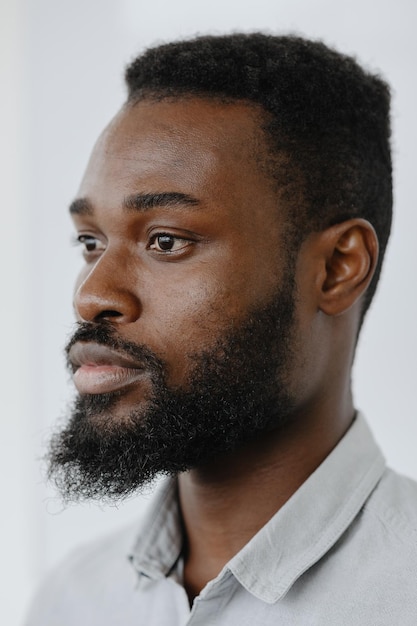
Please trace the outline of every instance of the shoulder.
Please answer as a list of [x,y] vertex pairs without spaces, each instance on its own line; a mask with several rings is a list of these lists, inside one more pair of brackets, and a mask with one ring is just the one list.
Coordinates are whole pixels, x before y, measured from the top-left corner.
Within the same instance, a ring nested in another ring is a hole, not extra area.
[[[342,570],[348,573],[345,580],[349,585],[350,595],[341,605],[348,606],[351,612],[368,616],[362,623],[371,623],[372,614],[377,615],[380,624],[417,624],[416,582],[417,578],[417,483],[386,468],[379,482],[370,495],[361,512],[351,526],[340,546],[344,559]],[[343,543],[348,550],[343,550]]]
[[117,571],[119,575],[125,570],[130,572],[131,568],[128,559],[129,554],[136,536],[140,531],[140,525],[135,523],[104,536],[97,540],[78,546],[55,570],[55,577],[58,571],[65,580],[74,579],[74,583],[78,582],[81,574],[83,579],[91,577],[91,584],[98,580],[102,583],[109,575],[113,580]]
[[417,484],[414,480],[398,474],[392,470],[387,469],[365,506],[364,514],[371,517],[380,528],[385,530],[385,534],[390,536],[393,542],[397,542],[408,546],[417,553]]
[[[414,481],[387,469],[368,499],[361,512],[348,530],[345,540],[345,544],[353,580],[359,583],[358,594],[366,588],[368,598],[373,598],[388,609],[409,612],[416,618],[417,543],[417,485]],[[410,623],[406,620],[402,623]]]
[[112,597],[111,610],[119,603],[123,604],[134,591],[136,583],[136,575],[129,561],[128,556],[139,530],[138,524],[134,524],[112,533],[100,539],[78,547],[47,575],[34,600],[26,626],[64,626],[89,622],[94,611],[95,617],[99,606],[104,617],[110,608],[106,606],[108,599]]

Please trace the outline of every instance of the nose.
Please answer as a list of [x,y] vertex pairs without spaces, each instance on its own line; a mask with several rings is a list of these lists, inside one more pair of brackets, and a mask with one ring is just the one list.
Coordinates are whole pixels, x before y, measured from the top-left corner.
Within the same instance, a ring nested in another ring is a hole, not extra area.
[[107,320],[120,324],[126,324],[134,322],[140,317],[141,305],[136,289],[135,272],[129,271],[126,261],[117,262],[115,257],[107,256],[108,250],[95,264],[86,276],[82,274],[81,279],[76,287],[74,298],[74,307],[77,318],[83,321],[100,321]]

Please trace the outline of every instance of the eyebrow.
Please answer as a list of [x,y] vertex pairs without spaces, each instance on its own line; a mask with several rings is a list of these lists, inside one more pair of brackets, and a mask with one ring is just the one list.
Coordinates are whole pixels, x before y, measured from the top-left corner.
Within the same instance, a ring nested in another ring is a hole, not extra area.
[[[125,197],[123,201],[123,209],[128,212],[144,212],[159,207],[164,207],[181,208],[185,206],[189,206],[198,208],[200,205],[199,201],[192,195],[176,192],[159,192],[155,193],[143,193],[133,194]],[[69,211],[71,215],[93,215],[94,211],[93,206],[88,198],[77,198],[70,204]]]
[[176,192],[163,192],[161,193],[134,194],[126,197],[123,203],[123,208],[128,211],[139,212],[144,212],[157,207],[175,207],[180,208],[186,206],[198,207],[199,201],[194,197],[187,194]]
[[86,198],[78,198],[71,202],[69,207],[69,211],[71,215],[93,215],[93,208],[91,202]]

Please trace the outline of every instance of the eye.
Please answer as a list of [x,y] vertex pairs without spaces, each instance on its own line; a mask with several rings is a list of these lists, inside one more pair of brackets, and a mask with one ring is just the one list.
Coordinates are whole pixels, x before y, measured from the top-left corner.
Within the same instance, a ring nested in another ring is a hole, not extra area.
[[76,239],[75,243],[83,246],[84,255],[88,255],[88,254],[100,252],[105,250],[105,245],[97,238],[91,235],[82,234],[84,235],[79,235]]
[[192,244],[191,240],[165,233],[158,233],[151,238],[149,246],[149,249],[153,250],[159,253],[175,253],[183,250]]

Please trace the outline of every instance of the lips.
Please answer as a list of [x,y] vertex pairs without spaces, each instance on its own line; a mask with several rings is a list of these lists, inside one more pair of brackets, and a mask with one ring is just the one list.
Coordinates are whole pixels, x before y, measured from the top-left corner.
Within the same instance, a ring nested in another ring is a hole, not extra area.
[[100,394],[118,391],[135,384],[144,376],[144,368],[126,356],[119,353],[106,346],[90,342],[77,342],[70,349],[68,356],[73,372],[73,380],[79,394]]

